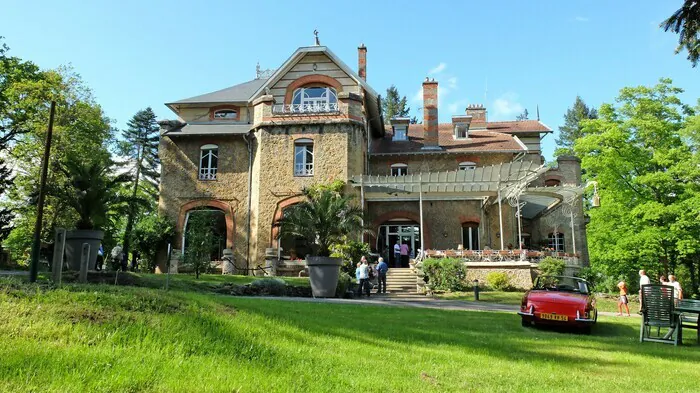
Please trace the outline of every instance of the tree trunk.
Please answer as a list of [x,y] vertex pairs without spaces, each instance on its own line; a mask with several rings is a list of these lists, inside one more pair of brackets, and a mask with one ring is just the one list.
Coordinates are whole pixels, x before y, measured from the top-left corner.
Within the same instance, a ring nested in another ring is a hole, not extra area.
[[[136,165],[137,163],[136,173],[132,195],[131,202],[129,206],[129,210],[127,218],[127,222],[125,230],[123,244],[124,244],[123,251],[128,258],[130,246],[130,237],[133,227],[136,212],[134,200],[136,199],[140,176],[141,168],[143,157],[143,146],[141,146],[138,153]],[[132,262],[135,264],[135,261]]]

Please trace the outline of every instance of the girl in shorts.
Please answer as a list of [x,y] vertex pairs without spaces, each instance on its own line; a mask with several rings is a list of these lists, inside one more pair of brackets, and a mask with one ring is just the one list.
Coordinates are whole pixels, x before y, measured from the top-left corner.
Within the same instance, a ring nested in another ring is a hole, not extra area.
[[617,286],[620,290],[620,294],[618,302],[618,309],[619,311],[618,316],[622,316],[622,309],[623,305],[627,312],[627,315],[630,316],[630,313],[628,305],[628,289],[626,284],[624,281],[620,281]]

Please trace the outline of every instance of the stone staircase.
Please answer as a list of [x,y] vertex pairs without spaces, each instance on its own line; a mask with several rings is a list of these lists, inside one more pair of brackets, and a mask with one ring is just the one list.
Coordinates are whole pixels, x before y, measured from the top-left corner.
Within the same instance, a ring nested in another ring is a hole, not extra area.
[[393,296],[401,295],[401,296],[405,295],[422,296],[417,294],[416,289],[416,275],[414,269],[408,268],[389,268],[387,275],[387,294],[391,294]]

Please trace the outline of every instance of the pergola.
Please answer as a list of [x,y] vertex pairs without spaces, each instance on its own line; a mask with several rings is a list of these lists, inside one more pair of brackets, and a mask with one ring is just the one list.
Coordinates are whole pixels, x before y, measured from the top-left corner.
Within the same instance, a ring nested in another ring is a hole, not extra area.
[[[421,173],[402,176],[374,175],[353,176],[350,180],[351,186],[360,188],[361,200],[364,209],[365,201],[419,201],[421,244],[424,244],[423,213],[423,200],[481,200],[483,206],[489,203],[498,204],[500,230],[503,234],[502,204],[504,200],[516,209],[518,221],[518,239],[522,244],[522,231],[521,216],[530,219],[541,215],[555,208],[561,203],[574,201],[583,194],[583,187],[576,185],[563,185],[552,187],[529,187],[530,183],[537,179],[548,170],[545,166],[531,161],[519,160],[506,163],[463,170]],[[501,249],[504,249],[504,237],[500,236]]]

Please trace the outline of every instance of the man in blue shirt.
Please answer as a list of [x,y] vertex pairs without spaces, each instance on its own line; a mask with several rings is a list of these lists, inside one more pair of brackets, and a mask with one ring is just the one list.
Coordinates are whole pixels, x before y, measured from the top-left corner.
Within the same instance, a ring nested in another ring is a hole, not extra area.
[[386,277],[388,269],[388,265],[384,261],[384,259],[380,257],[378,260],[377,268],[378,274],[378,288],[377,293],[386,293]]

